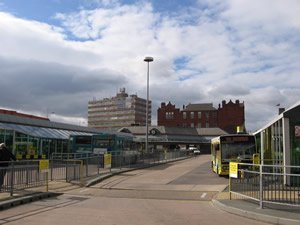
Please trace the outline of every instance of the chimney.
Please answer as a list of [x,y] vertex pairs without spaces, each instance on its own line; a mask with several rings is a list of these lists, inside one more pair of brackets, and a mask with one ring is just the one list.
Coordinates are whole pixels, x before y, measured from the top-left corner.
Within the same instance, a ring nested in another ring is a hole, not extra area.
[[278,111],[279,116],[281,114],[285,111],[285,108],[279,108]]
[[222,102],[222,107],[224,107],[226,103],[226,101],[224,99]]

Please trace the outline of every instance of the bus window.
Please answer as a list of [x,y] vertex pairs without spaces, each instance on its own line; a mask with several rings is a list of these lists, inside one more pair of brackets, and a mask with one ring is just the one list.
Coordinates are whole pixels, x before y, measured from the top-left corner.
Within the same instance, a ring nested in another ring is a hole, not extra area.
[[232,161],[251,163],[253,162],[253,156],[256,152],[256,147],[255,138],[253,135],[249,135],[245,134],[246,135],[226,135],[217,137],[212,140],[212,149],[211,153],[212,159],[212,168],[214,172],[220,175],[229,175],[229,162]]
[[257,153],[256,152],[255,147],[255,143],[247,142],[242,142],[238,143],[234,142],[236,143],[224,143],[222,146],[222,160],[225,161],[229,161],[232,159],[236,159],[240,161],[243,160],[248,160],[252,159],[253,154]]

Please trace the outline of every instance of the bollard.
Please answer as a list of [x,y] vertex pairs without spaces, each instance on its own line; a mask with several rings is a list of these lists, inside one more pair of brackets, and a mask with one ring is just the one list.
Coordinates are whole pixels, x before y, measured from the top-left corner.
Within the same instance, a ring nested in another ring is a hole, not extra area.
[[14,177],[14,163],[12,163],[11,173],[10,188],[10,196],[13,196],[13,191]]
[[262,170],[262,166],[261,164],[259,165],[260,171],[260,180],[259,195],[259,199],[260,209],[263,209],[263,183]]
[[47,170],[45,176],[46,174],[46,192],[48,192],[49,188],[48,176],[48,172]]

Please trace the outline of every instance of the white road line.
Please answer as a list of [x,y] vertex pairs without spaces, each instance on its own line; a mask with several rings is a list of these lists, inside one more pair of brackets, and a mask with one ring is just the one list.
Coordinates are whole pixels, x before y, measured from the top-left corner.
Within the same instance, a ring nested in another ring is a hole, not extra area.
[[88,188],[84,189],[79,191],[80,193],[90,190]]
[[208,193],[203,193],[201,196],[201,198],[205,198],[205,197],[207,194]]

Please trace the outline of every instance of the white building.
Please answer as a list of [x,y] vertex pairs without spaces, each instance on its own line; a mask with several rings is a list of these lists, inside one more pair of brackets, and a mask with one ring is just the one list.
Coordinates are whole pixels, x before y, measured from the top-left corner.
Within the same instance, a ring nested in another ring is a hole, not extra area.
[[[138,97],[136,94],[128,96],[128,95],[123,87],[118,94],[111,98],[105,98],[101,100],[95,100],[89,101],[88,106],[88,127],[116,130],[123,127],[130,126],[144,126],[146,123],[146,100]],[[149,109],[148,124],[151,124],[151,101],[149,101]]]

